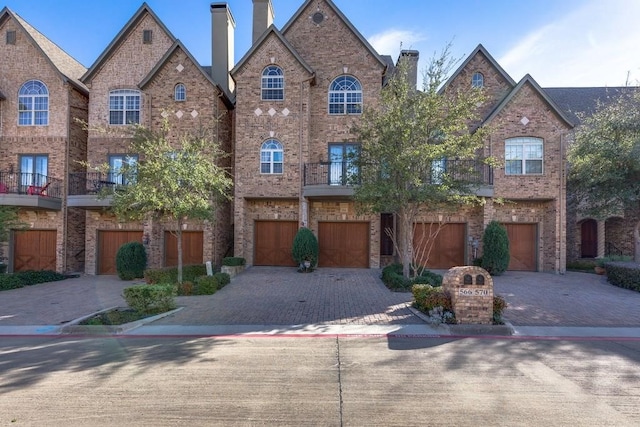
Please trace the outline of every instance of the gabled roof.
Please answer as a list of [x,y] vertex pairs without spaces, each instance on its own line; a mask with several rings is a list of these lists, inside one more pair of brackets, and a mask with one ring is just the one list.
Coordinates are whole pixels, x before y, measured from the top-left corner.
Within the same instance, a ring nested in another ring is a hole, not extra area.
[[[335,4],[330,0],[323,0],[345,24],[350,30],[381,65],[386,66],[387,64],[370,44],[354,26]],[[285,34],[289,28],[300,16],[310,3],[316,2],[319,0],[306,0],[303,4],[282,28],[281,33]]]
[[218,88],[223,95],[224,102],[231,108],[233,108],[233,103],[229,94],[228,94],[212,79],[211,75],[207,73],[205,69],[201,67],[191,53],[185,47],[180,40],[176,40],[154,67],[144,78],[138,85],[140,89],[144,90],[144,89],[153,79],[160,69],[161,69],[174,53],[177,49],[181,49],[186,54],[190,61],[194,63],[203,76],[215,87]]
[[577,114],[582,113],[589,116],[596,112],[599,104],[605,104],[609,103],[623,95],[631,95],[640,89],[637,87],[573,87],[571,88],[544,88],[544,90],[574,123],[577,126],[581,121]]
[[86,95],[88,95],[88,88],[82,83],[81,79],[82,75],[86,72],[86,68],[62,49],[33,27],[22,18],[5,6],[0,12],[0,25],[9,18],[14,19],[34,45],[42,54],[57,72],[63,81],[68,82]]
[[229,73],[233,76],[260,47],[271,34],[274,34],[290,52],[304,69],[311,75],[313,75],[314,71],[282,34],[274,25],[271,25],[253,45],[249,51],[242,57]]
[[564,112],[553,100],[538,84],[528,73],[520,81],[511,91],[489,115],[483,122],[487,123],[494,119],[506,106],[514,97],[528,82],[534,89],[544,100],[558,116],[562,120],[571,127],[574,127],[574,124]]
[[138,23],[147,13],[151,16],[174,43],[176,39],[173,35],[152,10],[145,2],[125,25],[85,74],[84,74],[81,79],[84,83],[90,80],[117,48],[126,38]]
[[512,87],[516,86],[516,83],[497,62],[489,53],[481,43],[471,53],[465,60],[449,78],[440,90],[441,94],[448,85],[454,81],[457,76],[464,70],[473,58],[479,53],[483,54],[489,62],[498,72]]

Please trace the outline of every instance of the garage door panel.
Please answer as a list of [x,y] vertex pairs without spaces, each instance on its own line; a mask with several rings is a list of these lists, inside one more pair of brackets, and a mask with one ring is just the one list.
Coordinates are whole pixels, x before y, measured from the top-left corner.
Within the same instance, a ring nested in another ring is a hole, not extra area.
[[510,249],[510,262],[507,270],[518,271],[537,271],[537,264],[536,260],[537,248],[537,224],[503,224],[507,231]]
[[[466,223],[450,223],[444,224],[440,228],[438,223],[420,223],[415,225],[414,232],[414,252],[416,256],[420,260],[419,264],[436,269],[447,269],[456,266],[465,265]],[[429,252],[429,244],[432,244],[431,250]]]
[[28,231],[17,231],[14,235],[14,271],[39,270],[56,270],[56,248],[57,230],[30,230]]
[[[183,265],[203,264],[203,232],[199,231],[195,232],[182,231],[183,261]],[[168,267],[178,265],[178,253],[177,236],[173,233],[167,231],[165,234],[165,261],[164,265]]]
[[298,223],[295,221],[256,221],[254,228],[254,265],[273,266],[297,266],[292,257],[292,247],[294,239],[298,229]]
[[102,275],[117,274],[116,263],[116,257],[118,249],[124,244],[129,242],[136,241],[142,243],[143,231],[98,231],[98,274]]
[[319,249],[320,247],[319,260],[319,266],[324,267],[346,267],[369,268],[369,241],[370,227],[369,223],[337,222],[320,222],[318,231]]

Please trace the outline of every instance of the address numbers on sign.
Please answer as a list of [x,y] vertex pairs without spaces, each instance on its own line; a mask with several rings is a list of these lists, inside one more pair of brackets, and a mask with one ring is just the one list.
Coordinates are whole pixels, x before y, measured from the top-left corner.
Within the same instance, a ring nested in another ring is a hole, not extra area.
[[459,289],[459,295],[462,296],[489,296],[489,290],[487,289],[466,289],[463,288]]

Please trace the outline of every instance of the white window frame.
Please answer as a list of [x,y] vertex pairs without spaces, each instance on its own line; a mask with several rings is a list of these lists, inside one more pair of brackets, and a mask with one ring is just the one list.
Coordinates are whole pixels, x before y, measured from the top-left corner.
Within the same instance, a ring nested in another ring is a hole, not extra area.
[[328,99],[328,109],[329,115],[358,115],[362,113],[363,101],[363,95],[362,86],[358,79],[350,75],[341,75],[334,79],[329,86]]
[[284,101],[284,74],[283,69],[275,65],[270,65],[263,70],[261,80],[261,99],[264,101]]
[[[114,125],[118,126],[123,125],[136,124],[140,124],[141,104],[141,92],[137,90],[127,89],[118,89],[109,92],[109,98],[108,102],[109,114],[108,120],[110,125]],[[119,120],[114,120],[113,114],[117,113],[122,114]]]
[[186,86],[182,83],[177,83],[174,89],[174,97],[175,101],[179,102],[183,102],[186,101]]
[[260,153],[260,174],[283,174],[284,164],[284,152],[282,143],[276,139],[270,138],[262,143]]
[[[542,138],[530,137],[517,137],[505,139],[505,175],[511,176],[526,175],[544,175],[544,141]],[[534,167],[539,161],[539,168]],[[514,171],[514,168],[519,170]]]
[[22,85],[19,91],[18,98],[18,126],[47,126],[49,115],[49,94],[47,86],[42,82],[38,80],[29,80]]

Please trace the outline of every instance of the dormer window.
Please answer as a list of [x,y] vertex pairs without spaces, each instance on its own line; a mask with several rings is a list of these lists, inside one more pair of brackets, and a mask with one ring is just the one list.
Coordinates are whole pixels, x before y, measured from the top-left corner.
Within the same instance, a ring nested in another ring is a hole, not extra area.
[[483,74],[479,72],[475,72],[472,77],[471,85],[475,88],[480,88],[484,87],[484,78]]

